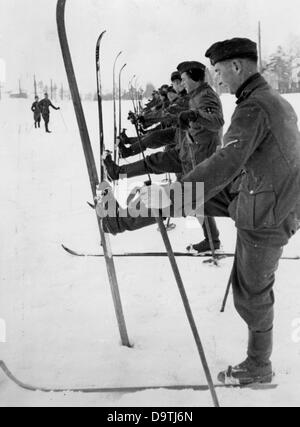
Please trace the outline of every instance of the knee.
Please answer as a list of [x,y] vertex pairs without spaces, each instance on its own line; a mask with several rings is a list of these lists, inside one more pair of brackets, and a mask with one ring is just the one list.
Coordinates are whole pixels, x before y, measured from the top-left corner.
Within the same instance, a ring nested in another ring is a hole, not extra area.
[[239,294],[234,292],[234,304],[237,311],[240,316],[246,323],[251,330],[256,331],[265,331],[271,329],[273,325],[274,317],[274,303],[275,301],[273,292],[272,291],[265,295],[248,295],[244,298]]
[[156,219],[149,217],[145,218],[140,216],[136,218],[132,217],[128,215],[129,216],[123,217],[105,217],[103,220],[103,227],[105,232],[114,235],[120,234],[126,231],[133,231],[138,230],[156,223]]

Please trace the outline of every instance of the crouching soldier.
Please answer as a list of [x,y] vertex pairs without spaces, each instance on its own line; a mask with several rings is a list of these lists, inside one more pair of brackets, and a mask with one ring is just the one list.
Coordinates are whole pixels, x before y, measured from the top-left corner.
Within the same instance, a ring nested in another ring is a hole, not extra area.
[[[232,283],[235,307],[242,319],[246,322],[248,329],[248,342],[247,357],[245,361],[220,373],[218,379],[223,383],[231,385],[272,382],[273,374],[271,359],[273,349],[274,291],[275,276],[284,247],[299,228],[300,210],[300,137],[297,124],[297,117],[291,105],[267,84],[263,77],[258,73],[257,63],[258,57],[256,44],[249,39],[236,39],[215,43],[206,53],[215,69],[220,85],[227,85],[237,98],[237,106],[233,116],[230,128],[224,138],[224,147],[184,177],[184,181],[193,184],[203,182],[205,186],[205,211],[206,215],[230,217],[235,221],[237,229],[237,244],[232,277]],[[105,217],[104,222],[105,231],[116,234],[128,229],[132,230],[154,223],[155,218],[133,218],[128,215],[121,218],[116,209],[116,217]],[[151,207],[147,192],[142,191],[141,202]],[[204,200],[198,200],[192,193],[193,209],[202,204]],[[100,216],[104,213],[99,206],[98,211]],[[185,194],[187,201],[190,195]]]

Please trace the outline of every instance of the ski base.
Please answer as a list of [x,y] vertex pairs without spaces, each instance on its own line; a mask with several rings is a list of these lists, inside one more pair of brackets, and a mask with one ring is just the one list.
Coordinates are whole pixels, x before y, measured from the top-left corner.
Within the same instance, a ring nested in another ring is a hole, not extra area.
[[[165,252],[130,252],[126,253],[113,254],[113,256],[117,258],[136,257],[168,257],[168,254]],[[211,258],[211,260],[204,261],[208,263],[213,262],[212,254],[207,253],[203,254],[194,254],[186,252],[173,252],[176,257],[201,258]],[[65,251],[71,255],[79,257],[104,257],[104,255],[99,253],[100,254],[87,253],[79,252],[69,248],[63,244],[62,247]],[[233,253],[228,253],[219,251],[216,255],[216,259],[218,260],[226,258],[231,258],[236,255]],[[292,257],[282,257],[281,260],[287,260],[296,261],[300,260],[300,256],[294,256]]]
[[[9,380],[19,387],[25,390],[34,392],[51,393],[71,393],[94,394],[107,394],[111,393],[116,394],[129,394],[152,390],[159,390],[182,391],[186,390],[199,391],[209,391],[209,387],[206,385],[169,385],[155,386],[133,387],[114,387],[98,388],[94,387],[88,388],[63,388],[59,389],[51,388],[39,387],[27,384],[21,381],[12,373],[4,362],[0,360],[0,368]],[[254,384],[246,386],[230,386],[222,384],[216,384],[215,388],[240,389],[248,388],[254,390],[272,390],[277,388],[278,384]]]
[[[129,253],[125,253],[113,254],[113,256],[118,258],[129,257],[168,257],[168,254],[165,252],[131,252]],[[62,244],[62,248],[68,253],[74,256],[81,257],[103,257],[103,254],[84,253],[73,250]],[[204,254],[193,254],[186,252],[174,252],[175,257],[206,258],[210,257],[213,255],[208,253]],[[219,252],[221,253],[216,254],[216,258],[232,257],[235,255],[232,253],[223,253]]]

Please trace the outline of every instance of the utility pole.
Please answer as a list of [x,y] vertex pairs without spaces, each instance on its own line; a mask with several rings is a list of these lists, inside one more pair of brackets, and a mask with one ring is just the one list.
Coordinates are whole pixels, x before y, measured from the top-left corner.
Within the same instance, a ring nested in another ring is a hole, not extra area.
[[34,74],[34,95],[36,98],[37,94],[37,86],[36,77]]
[[51,78],[50,85],[50,91],[51,99],[53,99],[53,81]]
[[259,60],[259,71],[261,74],[263,70],[262,59],[262,38],[261,27],[261,23],[259,20],[258,27],[258,42]]

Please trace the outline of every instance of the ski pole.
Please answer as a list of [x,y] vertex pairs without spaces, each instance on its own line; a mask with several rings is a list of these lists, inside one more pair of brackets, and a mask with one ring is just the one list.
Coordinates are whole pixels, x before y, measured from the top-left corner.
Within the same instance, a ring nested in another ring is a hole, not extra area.
[[[122,82],[121,78],[123,70],[124,70],[127,65],[128,64],[124,64],[119,73],[119,132],[118,132],[120,137],[122,130]],[[117,161],[119,165],[120,158],[119,154],[117,157]]]
[[129,90],[130,96],[133,106],[134,112],[137,117],[138,114],[137,107],[136,107],[134,98],[133,85],[132,83],[133,81],[136,77],[136,75],[134,75],[130,81],[129,84]]
[[194,338],[198,351],[205,374],[212,398],[215,407],[220,407],[214,384],[213,383],[212,378],[205,354],[204,348],[201,341],[200,337],[191,308],[185,289],[178,267],[173,251],[168,235],[166,231],[165,226],[161,217],[158,217],[157,220],[161,233],[169,258],[170,262],[179,290],[185,310]]
[[[176,225],[171,223],[171,217],[169,217],[167,223],[166,227],[167,231],[168,231],[172,229],[176,228]],[[170,185],[172,183],[171,176],[169,172],[167,175],[167,181]]]
[[68,131],[68,127],[64,119],[61,109],[59,110],[60,112],[60,114],[64,125],[66,130]]
[[221,313],[224,313],[226,308],[227,303],[230,291],[232,282],[232,274],[231,272],[230,276],[226,289],[225,295],[223,301],[221,309]]
[[[213,262],[215,266],[219,266],[215,251],[212,235],[208,219],[205,215],[204,219],[204,223],[208,237],[209,241],[209,245],[212,253],[213,261]],[[188,141],[189,150],[193,168],[194,170],[196,167],[196,165],[193,152],[192,150],[191,143],[195,143],[194,142],[192,137],[187,131],[187,136],[188,136],[191,142]],[[180,131],[180,135],[181,137],[181,133]]]
[[[168,256],[173,272],[182,300],[188,320],[197,348],[207,381],[213,402],[215,407],[220,407],[215,388],[205,354],[204,350],[197,327],[194,318],[188,298],[185,289],[179,270],[172,247],[161,215],[156,217],[156,221],[159,227],[161,234]],[[151,185],[152,181],[143,150],[142,154],[146,168],[148,170],[148,174],[149,180],[145,185]],[[141,140],[137,125],[135,125],[138,140],[141,148],[142,148]]]

